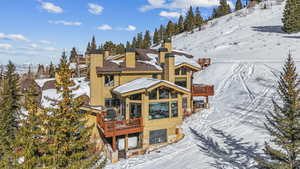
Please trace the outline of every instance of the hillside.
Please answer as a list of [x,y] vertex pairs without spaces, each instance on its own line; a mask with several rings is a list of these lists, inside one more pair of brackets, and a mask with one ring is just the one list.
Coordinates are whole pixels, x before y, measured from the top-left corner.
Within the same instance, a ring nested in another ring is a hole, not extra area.
[[[258,7],[254,9],[245,9],[241,11],[218,19],[211,22],[201,31],[196,31],[193,33],[186,33],[176,36],[173,40],[175,49],[188,51],[197,58],[205,57],[209,57],[213,59],[213,64],[203,71],[196,73],[194,79],[194,83],[202,83],[215,85],[215,96],[210,99],[211,103],[211,108],[193,115],[184,122],[183,127],[186,137],[177,143],[163,148],[145,155],[127,159],[114,164],[109,164],[106,168],[111,169],[121,168],[126,169],[203,169],[221,168],[232,169],[248,169],[255,168],[254,156],[258,156],[261,151],[263,143],[269,139],[267,134],[263,127],[264,117],[268,109],[272,108],[271,99],[276,97],[275,84],[276,86],[276,76],[281,69],[284,60],[290,49],[296,61],[300,61],[300,34],[286,34],[281,31],[281,17],[284,4],[276,5],[274,2],[270,9],[263,10]],[[297,62],[297,66],[300,68],[300,62]]]

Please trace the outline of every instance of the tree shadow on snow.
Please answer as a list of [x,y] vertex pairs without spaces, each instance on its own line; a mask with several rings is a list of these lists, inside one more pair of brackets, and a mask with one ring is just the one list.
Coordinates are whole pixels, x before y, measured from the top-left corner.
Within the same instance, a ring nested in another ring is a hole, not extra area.
[[285,38],[295,39],[299,39],[300,41],[300,36],[282,36]]
[[200,151],[204,153],[208,156],[214,159],[214,162],[211,162],[210,165],[218,169],[228,168],[249,169],[256,168],[254,160],[257,157],[261,157],[260,153],[258,153],[259,148],[260,149],[258,144],[252,145],[248,142],[245,142],[243,138],[238,138],[232,135],[226,133],[221,130],[219,130],[212,128],[213,134],[222,141],[223,144],[221,145],[211,137],[202,134],[191,128],[190,129],[194,136],[196,140],[200,141],[198,145]]
[[253,26],[252,28],[254,31],[261,32],[275,33],[279,33],[286,34],[282,29],[282,26]]

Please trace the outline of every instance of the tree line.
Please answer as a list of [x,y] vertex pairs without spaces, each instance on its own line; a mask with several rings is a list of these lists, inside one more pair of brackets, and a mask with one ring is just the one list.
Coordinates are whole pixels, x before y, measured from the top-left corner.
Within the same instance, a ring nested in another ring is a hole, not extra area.
[[[50,107],[42,107],[38,98],[39,94],[33,86],[27,91],[21,93],[20,84],[20,75],[16,73],[16,66],[10,61],[6,67],[6,69],[1,75],[0,86],[0,168],[7,169],[17,168],[20,169],[31,169],[40,168],[59,169],[68,168],[66,169],[91,168],[98,161],[101,156],[94,143],[90,141],[91,130],[93,126],[86,126],[88,113],[82,113],[79,108],[84,102],[79,98],[75,98],[71,91],[75,90],[71,78],[71,71],[65,54],[64,52],[61,59],[56,72],[58,79],[56,79],[56,87],[57,93],[61,96],[61,100],[53,100],[49,99],[53,105]],[[105,163],[105,160],[97,167],[102,168]]]

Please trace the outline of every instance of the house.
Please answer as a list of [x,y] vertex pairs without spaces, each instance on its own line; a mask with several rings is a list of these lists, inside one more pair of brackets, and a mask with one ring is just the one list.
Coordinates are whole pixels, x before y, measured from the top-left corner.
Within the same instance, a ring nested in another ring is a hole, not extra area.
[[108,154],[113,163],[121,158],[125,158],[150,151],[162,146],[178,141],[184,136],[180,127],[185,113],[192,112],[193,107],[192,96],[192,79],[193,73],[201,70],[201,66],[197,62],[193,60],[193,56],[181,51],[173,50],[171,41],[168,40],[163,43],[162,47],[157,50],[151,49],[126,49],[125,55],[119,55],[116,57],[107,57],[104,51],[98,50],[91,51],[87,54],[90,61],[90,101],[89,106],[84,107],[85,110],[92,111],[97,114],[97,122],[100,135],[107,148]]

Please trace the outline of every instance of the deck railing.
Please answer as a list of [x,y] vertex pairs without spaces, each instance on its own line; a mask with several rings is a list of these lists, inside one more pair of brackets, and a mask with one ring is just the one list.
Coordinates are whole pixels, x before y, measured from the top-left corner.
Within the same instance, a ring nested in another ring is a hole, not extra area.
[[214,94],[214,86],[212,85],[193,85],[192,90],[192,95],[195,96],[213,96]]
[[116,136],[121,135],[133,133],[142,132],[143,130],[143,125],[142,118],[138,118],[126,120],[114,121],[106,121],[103,115],[99,113],[98,115],[97,113],[97,122],[106,137]]

